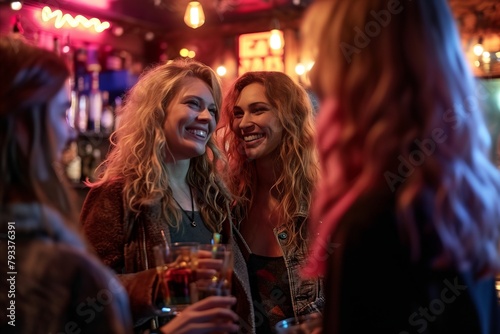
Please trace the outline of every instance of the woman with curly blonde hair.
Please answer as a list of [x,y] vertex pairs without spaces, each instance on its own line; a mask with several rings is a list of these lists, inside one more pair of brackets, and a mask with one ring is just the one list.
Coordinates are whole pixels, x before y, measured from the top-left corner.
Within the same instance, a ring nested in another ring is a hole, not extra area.
[[332,1],[320,0],[312,5],[303,23],[304,50],[311,50],[316,62],[310,75],[313,88],[320,97],[321,108],[318,117],[318,145],[323,174],[312,216],[322,218],[323,223],[312,227],[318,234],[305,271],[311,276],[326,274],[324,329],[329,333],[498,333],[498,302],[495,295],[494,276],[499,270],[500,214],[500,176],[489,159],[490,139],[475,94],[472,76],[463,56],[455,23],[445,0],[419,1],[372,0]]
[[[224,234],[224,242],[232,242],[229,205],[233,199],[221,180],[215,167],[221,156],[212,138],[218,119],[222,98],[220,83],[214,71],[207,66],[195,61],[179,60],[157,66],[145,72],[127,95],[122,112],[120,126],[112,136],[112,150],[102,166],[103,170],[96,182],[89,184],[91,189],[84,203],[81,215],[84,231],[101,259],[118,273],[130,296],[132,312],[138,330],[155,313],[159,284],[154,261],[153,246],[165,243],[191,241],[208,244],[215,232]],[[247,272],[238,270],[238,254],[235,254],[235,276],[244,280]],[[240,296],[238,307],[242,308],[249,297]],[[218,297],[224,299],[227,307],[234,301],[228,297]],[[247,314],[245,308],[240,314]],[[217,318],[210,318],[207,323]]]
[[247,72],[237,79],[225,98],[221,120],[217,133],[220,146],[226,153],[228,164],[223,174],[230,189],[238,198],[234,209],[238,222],[240,247],[246,256],[254,305],[257,333],[268,333],[279,320],[321,310],[322,304],[322,289],[320,280],[302,280],[299,274],[299,268],[307,251],[307,223],[313,188],[317,180],[318,171],[314,139],[313,112],[311,102],[305,90],[283,72]]

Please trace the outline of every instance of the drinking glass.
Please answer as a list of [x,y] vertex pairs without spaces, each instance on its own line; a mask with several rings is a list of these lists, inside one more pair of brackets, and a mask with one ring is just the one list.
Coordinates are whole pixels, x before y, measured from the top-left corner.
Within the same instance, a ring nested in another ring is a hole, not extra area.
[[231,295],[231,283],[234,264],[231,245],[227,244],[217,244],[213,245],[209,244],[201,244],[199,248],[200,254],[198,269],[197,274],[196,286],[198,294],[198,299],[200,300],[209,296],[227,296]]
[[306,315],[295,318],[289,318],[281,321],[276,324],[275,329],[278,334],[322,334],[322,315],[319,313],[312,313],[307,315]]
[[155,246],[154,251],[157,269],[160,279],[165,305],[164,312],[172,314],[176,314],[180,312],[198,299],[196,291],[196,272],[198,265],[198,252],[199,244],[192,242],[183,242],[181,243],[175,243],[170,246]]

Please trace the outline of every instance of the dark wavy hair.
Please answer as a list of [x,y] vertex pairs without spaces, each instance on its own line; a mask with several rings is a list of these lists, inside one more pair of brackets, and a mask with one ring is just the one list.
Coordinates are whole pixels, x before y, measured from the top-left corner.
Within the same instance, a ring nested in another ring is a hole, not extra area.
[[[57,146],[50,121],[48,105],[49,100],[55,96],[69,78],[70,74],[65,62],[55,54],[47,50],[36,47],[19,38],[5,36],[0,38],[0,175],[0,191],[1,205],[8,203],[13,191],[32,201],[36,201],[52,207],[62,214],[68,222],[74,223],[78,221],[72,203],[70,192],[59,176],[60,171],[56,168],[57,152]],[[20,141],[27,142],[27,150],[21,150]],[[20,134],[18,127],[20,123],[27,130]],[[41,177],[41,169],[47,174]]]

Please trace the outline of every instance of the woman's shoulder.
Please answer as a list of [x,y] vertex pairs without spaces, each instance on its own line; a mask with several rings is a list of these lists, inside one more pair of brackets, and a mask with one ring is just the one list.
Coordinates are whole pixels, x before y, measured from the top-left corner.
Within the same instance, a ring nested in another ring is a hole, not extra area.
[[[121,180],[110,181],[97,185],[91,187],[85,198],[80,215],[80,220],[86,221],[85,217],[94,214],[97,209],[102,214],[107,214],[108,213],[112,215],[116,214],[116,211],[122,207],[122,196],[124,184]],[[106,207],[107,211],[106,213],[101,211]]]
[[[60,213],[50,207],[40,203],[33,202],[31,203],[18,203],[5,206],[0,213],[0,219],[11,222],[12,229],[14,229],[18,237],[24,236],[34,238],[38,237],[59,244],[69,244],[78,249],[84,249],[85,245],[75,225],[70,222],[66,221]],[[1,230],[4,230],[8,226],[2,225]]]
[[49,267],[60,268],[64,268],[64,276],[73,281],[71,285],[79,285],[74,288],[82,289],[89,293],[98,293],[103,289],[112,294],[124,294],[125,292],[118,280],[111,270],[103,264],[98,258],[88,251],[74,248],[70,245],[56,243],[49,247],[43,247],[39,252],[47,259]]
[[347,209],[340,222],[347,221],[351,226],[359,228],[361,227],[368,228],[377,226],[380,221],[386,222],[395,219],[396,194],[386,189],[373,189],[363,194]]
[[90,187],[89,194],[100,195],[104,195],[115,196],[120,195],[123,191],[125,183],[126,182],[122,179],[113,179],[115,180],[111,180],[100,183],[91,184]]
[[[82,333],[100,332],[89,329],[106,328],[110,326],[120,328],[120,332],[125,332],[129,321],[128,311],[129,307],[126,293],[120,283],[110,270],[101,264],[99,260],[85,250],[69,244],[52,241],[42,237],[16,239],[16,245],[19,250],[16,255],[16,267],[18,274],[16,290],[16,303],[19,314],[41,320],[42,324],[37,331],[43,331],[53,325],[58,325],[59,321],[74,321],[81,325]],[[50,311],[42,311],[44,303],[45,296],[50,296]],[[55,317],[43,322],[42,316],[49,313]],[[89,322],[82,320],[87,319],[87,315],[96,321]],[[0,267],[4,269],[5,262],[0,261]],[[87,313],[92,309],[98,312]],[[97,305],[99,309],[93,307]]]
[[[29,276],[33,278],[37,277],[41,280],[47,280],[47,285],[71,286],[80,285],[96,291],[103,288],[110,288],[117,284],[116,278],[109,268],[103,265],[100,260],[86,249],[79,246],[51,239],[45,236],[37,236],[27,237],[27,236],[18,242],[20,250],[18,255],[20,272],[25,276]],[[117,292],[121,292],[121,287],[117,286]]]
[[382,190],[370,191],[359,197],[346,211],[336,224],[338,224],[332,236],[332,242],[336,245],[343,244],[342,248],[356,249],[360,251],[369,249],[372,254],[379,252],[388,252],[400,249],[401,245],[398,231],[395,201],[395,194]]

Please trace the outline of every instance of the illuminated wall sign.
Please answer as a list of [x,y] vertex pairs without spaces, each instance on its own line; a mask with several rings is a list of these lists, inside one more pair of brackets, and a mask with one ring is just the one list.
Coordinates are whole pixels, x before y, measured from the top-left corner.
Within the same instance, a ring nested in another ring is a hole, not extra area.
[[92,28],[97,32],[101,32],[111,27],[109,22],[101,22],[99,19],[95,18],[88,19],[81,15],[73,17],[69,14],[63,14],[61,10],[51,11],[53,10],[46,5],[42,10],[42,14],[41,16],[43,21],[47,22],[54,19],[54,25],[57,29],[62,28],[66,24],[74,28],[82,26],[88,29]]
[[268,32],[245,34],[239,36],[239,65],[238,76],[249,71],[279,71],[284,72],[284,61],[283,56],[284,52],[283,47],[277,50],[270,49],[269,40],[271,34],[268,30]]

